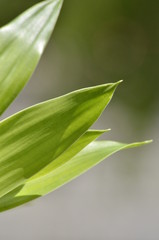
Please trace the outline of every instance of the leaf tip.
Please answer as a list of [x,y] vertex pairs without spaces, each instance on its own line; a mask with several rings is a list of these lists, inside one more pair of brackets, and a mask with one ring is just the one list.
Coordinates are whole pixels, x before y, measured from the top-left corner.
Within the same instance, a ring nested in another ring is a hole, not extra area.
[[130,146],[134,147],[138,147],[143,146],[149,144],[153,142],[153,140],[145,140],[147,141],[138,142],[131,144],[129,144],[129,147],[132,147]]
[[117,87],[117,86],[123,82],[123,80],[119,80],[119,81],[113,84],[113,85]]
[[102,133],[100,134],[105,133],[111,131],[110,127],[109,129],[104,129],[98,130],[90,129],[89,132],[91,132]]
[[153,139],[149,140],[144,141],[145,144],[149,144],[153,142]]
[[103,132],[107,132],[111,131],[111,128],[104,130],[103,131]]
[[108,89],[112,91],[112,93],[114,93],[119,84],[123,82],[123,80],[121,80],[119,81],[114,83],[108,84],[104,85],[106,86],[110,86],[109,87]]
[[98,132],[105,133],[111,131],[110,127],[109,129],[98,130],[100,131]]

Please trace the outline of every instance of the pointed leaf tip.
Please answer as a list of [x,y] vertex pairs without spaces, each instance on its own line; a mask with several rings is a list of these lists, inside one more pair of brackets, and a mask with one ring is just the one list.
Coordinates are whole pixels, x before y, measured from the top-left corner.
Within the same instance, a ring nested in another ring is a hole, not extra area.
[[[124,148],[126,149],[127,148],[131,148],[143,146],[149,144],[153,142],[153,140],[146,140],[148,141],[136,142],[132,144],[127,144],[126,148],[125,146]],[[125,145],[126,145],[126,144],[125,143]]]
[[112,97],[114,93],[115,92],[117,87],[118,87],[119,84],[123,82],[123,80],[120,80],[120,81],[113,83],[102,85],[105,86],[106,90],[107,91],[113,92],[112,93]]
[[99,130],[90,129],[89,132],[93,132],[102,133],[100,134],[105,133],[111,131],[110,127],[109,129],[105,129]]
[[119,84],[123,82],[125,80],[119,80],[118,82]]
[[120,84],[124,81],[122,80],[119,81],[114,83],[106,84],[105,85],[105,86],[109,86],[110,88],[110,90],[115,91],[119,84]]
[[148,144],[153,143],[153,139],[149,140],[144,141],[145,144]]
[[117,87],[117,86],[123,82],[123,80],[118,80],[120,81],[115,82],[113,85]]

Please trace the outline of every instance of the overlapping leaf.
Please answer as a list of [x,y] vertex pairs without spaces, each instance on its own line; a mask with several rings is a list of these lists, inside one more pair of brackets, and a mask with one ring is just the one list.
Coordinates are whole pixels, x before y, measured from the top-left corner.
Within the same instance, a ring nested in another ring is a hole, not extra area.
[[0,113],[1,115],[8,106],[14,99],[24,86],[31,76],[34,71],[46,45],[49,39],[58,17],[61,7],[63,0],[50,0],[39,3],[18,17],[13,21],[9,24],[0,29]]
[[[115,84],[107,84],[96,87],[80,90],[58,98],[45,102],[24,110],[1,122],[0,123],[0,180],[14,171],[17,171],[17,178],[20,178],[21,174],[17,169],[22,169],[24,178],[28,179],[34,175],[63,153],[65,151],[82,135],[83,135],[99,116],[109,102],[119,82]],[[3,186],[3,195],[7,194],[9,185],[13,188],[13,182],[6,179],[6,193]],[[85,137],[92,137],[93,132]],[[17,188],[17,181],[15,184]]]
[[86,131],[94,123],[110,100],[119,82],[115,84],[107,84],[95,87],[80,90],[69,94],[34,106],[14,115],[0,123],[0,144],[1,148],[0,155],[0,179],[3,179],[4,175],[9,174],[19,169],[23,169],[23,176],[17,171],[16,179],[22,178],[24,182],[16,182],[14,186],[6,179],[6,193],[3,189],[3,196],[0,200],[0,212],[22,204],[44,195],[54,190],[92,167],[108,156],[119,150],[131,147],[142,145],[144,143],[130,144],[130,145],[113,142],[94,142],[89,144],[106,131]]
[[[73,179],[97,164],[105,158],[118,151],[127,148],[139,146],[148,142],[129,144],[124,144],[115,142],[103,141],[104,142],[94,140],[106,131],[88,130],[91,126],[98,118],[111,99],[115,90],[119,83],[107,84],[95,87],[79,90],[61,97],[42,103],[24,110],[8,118],[0,123],[0,211],[7,210],[25,203],[43,195],[47,194]],[[0,88],[1,92],[0,97],[0,115],[4,111],[21,90],[32,74],[48,41],[57,19],[63,0],[48,0],[36,5],[17,18],[6,26],[0,29]]]
[[[73,179],[92,167],[96,165],[107,157],[119,151],[124,149],[131,148],[143,145],[149,143],[149,141],[141,143],[127,144],[109,141],[95,141],[87,146],[75,156],[71,158],[71,153],[70,155],[70,159],[65,162],[65,156],[69,154],[73,149],[74,152],[78,148],[78,144],[70,149],[66,155],[64,154],[58,159],[62,160],[59,165],[59,160],[57,159],[55,160],[55,164],[51,164],[51,166],[42,171],[42,174],[38,174],[37,178],[29,179],[26,184],[10,192],[0,199],[0,210],[1,212],[18,206],[28,202],[49,193],[54,190]],[[80,142],[80,139],[76,142]],[[96,136],[98,135],[96,132]]]

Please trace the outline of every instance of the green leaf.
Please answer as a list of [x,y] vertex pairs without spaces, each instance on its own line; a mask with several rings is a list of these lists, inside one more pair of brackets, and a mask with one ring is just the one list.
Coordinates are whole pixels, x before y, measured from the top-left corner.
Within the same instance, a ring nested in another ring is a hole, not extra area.
[[[98,118],[110,100],[119,82],[114,84],[107,84],[99,86],[80,90],[52,100],[42,103],[24,110],[16,114],[1,122],[0,123],[0,147],[1,145],[0,154],[0,180],[6,175],[18,169],[22,169],[24,174],[24,178],[28,179],[40,171],[57,158],[79,139]],[[86,134],[86,138],[91,139],[100,133],[96,132],[90,132]],[[8,192],[7,184],[10,181],[6,181],[6,191]],[[14,187],[17,187],[16,182]],[[67,159],[70,156],[66,156]],[[17,172],[17,178],[19,173]]]
[[100,162],[114,153],[115,153],[121,150],[140,146],[149,143],[149,141],[144,142],[140,143],[127,144],[109,141],[96,141],[91,143],[82,150],[76,155],[68,160],[69,161],[63,161],[60,165],[53,168],[49,171],[45,171],[45,174],[40,175],[34,179],[29,179],[26,183],[25,185],[17,195],[18,196],[33,195],[39,195],[41,196],[46,194],[54,190],[76,177],[83,173]]
[[[107,141],[96,141],[94,140],[106,131],[88,130],[91,126],[98,118],[111,99],[116,88],[120,82],[112,84],[106,84],[95,87],[83,89],[37,105],[24,110],[8,118],[0,123],[0,212],[15,207],[51,192],[94,166],[107,157],[116,152],[123,149],[139,146],[148,142],[129,144],[125,144]],[[47,0],[36,5],[21,15],[9,24],[0,29],[0,87],[1,91],[0,100],[0,114],[2,114],[24,86],[31,76],[42,54],[49,39],[58,17],[62,4],[63,0]]]
[[40,175],[34,179],[30,180],[25,184],[6,195],[0,199],[0,211],[4,211],[15,207],[23,204],[46,194],[54,190],[73,179],[83,173],[103,160],[109,156],[121,150],[129,148],[136,147],[149,143],[150,141],[140,143],[126,144],[116,142],[108,141],[95,141],[90,144],[81,151],[75,156],[66,161],[52,169],[49,169],[48,174],[46,170],[44,174]]
[[104,133],[108,131],[108,130],[89,130],[85,133],[76,141],[65,151],[60,156],[55,159],[49,164],[36,174],[33,177],[29,178],[29,182],[31,180],[35,180],[35,179],[43,176],[51,172],[65,163],[75,156],[78,153],[90,143],[95,140],[95,139],[99,137]]
[[[54,169],[61,166],[64,162],[65,163],[79,152],[91,142],[95,140],[98,137],[105,132],[106,132],[106,130],[102,131],[90,130],[92,131],[88,131],[83,135],[60,156],[39,172],[32,178],[28,179],[30,180],[38,178],[40,175],[40,177],[45,175],[49,173]],[[34,195],[31,195],[33,196],[26,196],[19,198],[18,199],[19,204],[30,201],[38,196]],[[14,191],[10,191],[13,190],[11,188],[10,190],[9,196],[12,198],[13,197],[13,193],[17,192],[18,189],[22,189],[20,188],[22,187],[18,188],[17,187],[26,183],[24,182],[20,182],[22,183],[14,187],[15,189]],[[17,204],[17,197],[16,199],[16,203],[14,197],[11,201],[11,204]],[[7,202],[5,199],[5,204],[8,204],[8,201],[10,201],[7,194]],[[4,199],[6,198],[2,198],[2,202]],[[8,186],[8,181],[7,184]],[[3,187],[3,184],[2,185]]]
[[72,93],[37,105],[24,110],[8,118],[0,123],[0,144],[1,148],[0,155],[0,168],[6,168],[6,173],[12,170],[19,168],[24,169],[24,176],[28,178],[35,174],[57,157],[75,142],[97,119],[109,102],[119,82],[115,84],[107,84],[77,91]]
[[14,99],[24,86],[30,78],[37,65],[40,58],[49,39],[58,17],[62,4],[63,0],[48,0],[40,3],[34,6],[22,14],[9,24],[0,29],[0,87],[1,91],[0,98],[0,113],[1,115],[4,111]]
[[24,177],[23,169],[18,169],[18,168],[14,170],[9,171],[11,172],[6,173],[6,169],[4,168],[2,169],[1,167],[0,172],[0,176],[1,174],[0,181],[0,197],[2,197],[3,196],[17,187],[23,184],[24,182],[25,184],[26,179]]

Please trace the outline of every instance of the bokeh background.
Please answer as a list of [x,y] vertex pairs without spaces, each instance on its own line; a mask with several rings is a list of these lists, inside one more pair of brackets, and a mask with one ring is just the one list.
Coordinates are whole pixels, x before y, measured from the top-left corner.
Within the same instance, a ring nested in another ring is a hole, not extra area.
[[[141,148],[129,150],[116,154],[77,179],[52,193],[47,196],[19,208],[0,214],[0,239],[32,240],[75,240],[128,240],[159,240],[159,132],[159,25],[159,1],[129,0],[66,0],[52,38],[31,80],[25,88],[2,117],[6,117],[24,108],[34,104],[69,92],[76,89],[124,79],[124,83],[119,87],[111,103],[98,121],[94,127],[101,129],[112,128],[111,132],[105,134],[104,138],[125,142],[144,140],[154,138],[153,144]],[[4,25],[23,11],[39,1],[35,0],[0,0],[0,26]]]

